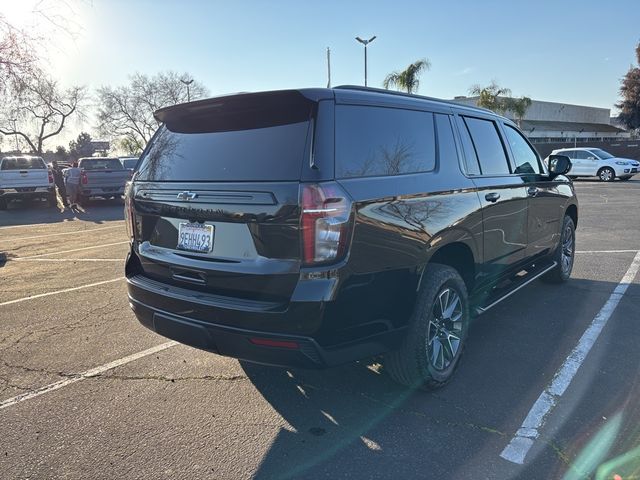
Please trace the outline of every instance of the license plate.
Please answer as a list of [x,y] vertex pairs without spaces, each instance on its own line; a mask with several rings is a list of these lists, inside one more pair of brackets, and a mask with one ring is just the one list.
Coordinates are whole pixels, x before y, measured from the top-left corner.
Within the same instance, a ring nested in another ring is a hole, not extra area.
[[179,223],[178,240],[177,249],[202,253],[208,253],[212,251],[213,246],[214,226],[205,224],[195,223],[186,223]]

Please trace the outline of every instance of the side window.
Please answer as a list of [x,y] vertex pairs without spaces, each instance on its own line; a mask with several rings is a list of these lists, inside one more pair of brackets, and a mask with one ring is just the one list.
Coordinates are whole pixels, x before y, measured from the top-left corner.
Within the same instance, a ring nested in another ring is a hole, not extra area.
[[335,137],[336,153],[336,177],[343,178],[366,176],[396,175],[432,171],[435,167],[436,156],[435,145],[435,131],[433,113],[427,112],[380,107],[336,106],[336,133]]
[[450,116],[445,114],[434,114],[437,129],[438,147],[438,157],[441,163],[444,162],[452,162],[457,163],[458,155],[453,134],[452,125],[451,126]]
[[504,125],[505,134],[513,155],[516,167],[514,173],[519,174],[537,174],[541,173],[537,154],[523,137],[520,132],[508,125]]
[[462,146],[464,152],[465,162],[467,170],[467,174],[472,175],[480,175],[481,172],[477,156],[467,127],[463,120],[459,117],[458,122],[458,128],[460,135]]
[[480,165],[482,175],[499,175],[510,174],[509,166],[503,145],[498,132],[495,122],[487,120],[469,117],[463,117],[469,131]]
[[559,155],[563,155],[568,157],[572,160],[576,158],[575,151],[561,151],[556,153]]

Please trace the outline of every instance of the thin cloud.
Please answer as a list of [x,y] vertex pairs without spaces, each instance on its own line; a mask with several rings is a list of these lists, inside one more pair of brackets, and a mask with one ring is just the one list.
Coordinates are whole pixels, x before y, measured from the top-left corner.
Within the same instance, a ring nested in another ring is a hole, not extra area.
[[467,75],[473,72],[476,69],[473,67],[465,67],[465,68],[459,71],[454,73],[455,76],[460,76]]

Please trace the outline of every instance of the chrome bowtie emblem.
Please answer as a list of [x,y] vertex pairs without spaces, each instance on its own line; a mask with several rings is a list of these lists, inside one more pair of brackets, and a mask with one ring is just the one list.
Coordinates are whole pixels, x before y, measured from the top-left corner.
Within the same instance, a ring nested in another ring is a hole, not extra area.
[[197,198],[198,194],[193,192],[188,191],[184,191],[177,194],[177,198],[180,200],[190,201],[196,198]]

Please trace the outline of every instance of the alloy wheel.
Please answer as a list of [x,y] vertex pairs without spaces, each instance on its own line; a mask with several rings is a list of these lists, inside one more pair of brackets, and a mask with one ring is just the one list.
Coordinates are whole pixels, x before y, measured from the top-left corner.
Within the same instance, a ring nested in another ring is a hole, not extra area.
[[612,177],[613,175],[610,169],[606,168],[600,172],[600,179],[603,181],[607,182],[612,180]]
[[563,274],[567,275],[570,273],[572,265],[574,252],[574,236],[573,231],[570,225],[566,225],[563,233],[562,244],[561,266]]
[[446,286],[436,297],[432,311],[432,317],[428,324],[427,345],[427,355],[434,370],[442,371],[449,367],[456,357],[461,347],[463,326],[463,308],[462,301],[458,293],[452,288]]

